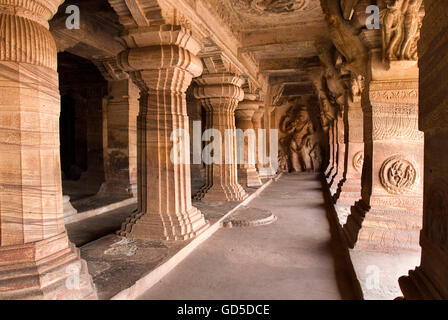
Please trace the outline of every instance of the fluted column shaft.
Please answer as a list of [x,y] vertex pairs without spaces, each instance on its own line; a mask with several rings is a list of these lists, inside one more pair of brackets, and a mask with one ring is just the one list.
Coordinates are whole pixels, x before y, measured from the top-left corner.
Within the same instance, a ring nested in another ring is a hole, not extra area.
[[[346,135],[345,175],[343,183],[339,186],[335,201],[338,206],[343,206],[345,207],[354,205],[356,201],[360,199],[361,195],[361,176],[364,158],[363,127],[363,116],[360,96],[355,96],[354,101],[350,101],[347,103],[346,122]],[[338,211],[339,218],[342,225],[346,223],[347,214]]]
[[235,112],[236,120],[236,128],[241,129],[244,136],[240,137],[238,145],[237,155],[239,159],[238,170],[238,180],[242,185],[250,187],[257,187],[262,184],[255,166],[256,158],[257,135],[254,129],[252,120],[256,110],[258,110],[260,102],[252,99],[248,99],[240,102]]
[[[262,166],[259,170],[259,174],[260,178],[268,178],[273,177],[277,173],[272,163],[274,159],[272,159],[270,155],[274,153],[270,151],[273,146],[271,146],[271,129],[273,129],[274,123],[273,119],[273,115],[275,111],[275,106],[267,106],[264,111],[263,122],[263,127],[266,131],[266,148],[265,152],[267,153],[264,155],[269,157],[269,161]],[[274,160],[277,161],[277,159]]]
[[137,196],[137,116],[139,108],[139,89],[132,81],[128,79],[123,80],[109,81],[109,98],[105,112],[105,126],[104,135],[106,136],[104,149],[105,175],[105,182],[102,186],[99,193],[107,195],[113,194],[118,195]]
[[202,107],[201,102],[193,97],[192,96],[190,101],[188,101],[187,109],[188,115],[190,122],[190,146],[191,174],[193,179],[202,179],[204,175],[204,169],[202,163],[194,163],[193,153],[194,143],[193,139],[196,138],[199,144],[202,140],[202,132],[204,124],[201,123],[201,132],[197,132],[198,136],[195,136],[194,129],[194,125],[193,127],[194,122],[202,122]]
[[[85,261],[79,259],[79,251],[69,242],[64,224],[59,141],[60,96],[58,88],[57,57],[56,45],[48,29],[48,21],[56,12],[61,0],[5,0],[0,3],[0,89],[0,155],[0,299],[76,299],[97,298]],[[69,288],[66,284],[67,278],[76,273],[80,280],[80,288]]]
[[260,105],[257,110],[256,110],[252,119],[254,129],[257,137],[256,152],[256,167],[259,172],[264,165],[263,156],[261,156],[266,154],[266,152],[265,148],[266,144],[264,140],[266,136],[265,134],[263,137],[262,131],[263,127],[262,120],[264,116],[265,110],[264,106]]
[[120,234],[134,238],[173,240],[183,240],[191,238],[203,231],[207,224],[202,214],[191,203],[190,164],[189,141],[183,136],[173,136],[177,133],[189,133],[189,123],[186,107],[186,90],[194,77],[202,74],[202,62],[195,56],[201,47],[189,31],[180,26],[162,25],[141,30],[124,37],[130,49],[120,54],[118,58],[119,65],[128,72],[141,89],[141,104],[137,122],[138,138],[138,194],[139,212],[135,214],[124,223]]
[[330,187],[331,186],[331,182],[334,175],[336,164],[336,148],[337,130],[337,126],[336,121],[330,121],[329,126],[328,134],[329,142],[329,163],[325,172],[325,176]]
[[204,201],[240,201],[246,198],[247,194],[238,182],[237,173],[237,161],[235,128],[235,110],[244,97],[244,93],[241,87],[245,80],[231,73],[224,73],[222,74],[207,74],[196,80],[198,86],[195,90],[195,97],[200,99],[207,112],[207,129],[213,129],[219,131],[222,139],[220,142],[221,159],[210,164],[207,164],[206,175],[206,184],[195,197]]

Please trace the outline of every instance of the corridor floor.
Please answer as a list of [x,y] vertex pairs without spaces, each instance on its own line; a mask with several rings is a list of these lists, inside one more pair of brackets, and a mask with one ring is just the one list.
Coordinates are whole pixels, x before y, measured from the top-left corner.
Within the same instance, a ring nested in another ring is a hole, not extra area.
[[330,227],[321,182],[317,174],[288,174],[275,182],[258,197],[250,203],[248,207],[269,210],[279,219],[271,225],[241,228],[223,228],[219,230],[157,284],[141,295],[139,299],[233,299],[356,299],[355,290],[349,285],[351,269]]

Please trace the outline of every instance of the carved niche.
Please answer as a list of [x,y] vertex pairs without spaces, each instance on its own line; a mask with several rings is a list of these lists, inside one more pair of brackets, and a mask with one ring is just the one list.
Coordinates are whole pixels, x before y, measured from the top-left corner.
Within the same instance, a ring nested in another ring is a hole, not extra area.
[[290,170],[295,172],[312,171],[319,171],[322,166],[322,151],[317,133],[314,125],[311,119],[308,109],[305,105],[300,104],[298,100],[293,100],[290,107],[280,121],[280,130],[285,136],[279,141],[283,150],[283,154],[287,155]]
[[412,190],[416,182],[417,178],[417,172],[415,166],[409,161],[403,158],[403,156],[397,155],[391,157],[384,162],[380,170],[380,180],[383,187],[391,194],[398,195],[406,193]]

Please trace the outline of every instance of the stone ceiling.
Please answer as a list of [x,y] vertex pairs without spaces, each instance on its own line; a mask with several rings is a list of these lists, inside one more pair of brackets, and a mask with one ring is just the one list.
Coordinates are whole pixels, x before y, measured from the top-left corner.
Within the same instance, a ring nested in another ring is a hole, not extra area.
[[[328,40],[328,30],[324,15],[319,0],[207,0],[209,8],[216,13],[219,19],[225,23],[241,43],[240,54],[250,55],[257,63],[261,72],[270,78],[271,83],[277,83],[279,79],[285,80],[291,86],[296,86],[298,95],[305,88],[309,88],[310,84],[305,70],[310,67],[319,67],[319,62],[315,45],[316,41]],[[289,91],[294,92],[294,88]]]
[[220,10],[223,10],[228,13],[231,23],[241,32],[257,31],[261,29],[275,29],[283,27],[300,26],[304,26],[318,23],[323,21],[323,15],[319,0],[210,0],[210,3]]
[[[320,68],[315,43],[328,40],[328,29],[319,0],[169,0],[173,2],[184,2],[189,4],[200,18],[210,21],[214,19],[238,39],[238,59],[255,62],[258,72],[264,75],[271,84],[283,81],[291,86],[297,85],[298,94],[310,85],[307,75],[309,68]],[[67,0],[51,23],[52,32],[56,39],[60,51],[67,51],[91,60],[103,60],[109,57],[115,57],[124,47],[119,38],[122,28],[115,13],[110,6],[107,0]],[[80,6],[82,15],[82,25],[81,30],[75,31],[65,29],[65,20],[67,16],[64,11],[67,4],[75,4]],[[204,14],[205,10],[197,10],[200,3],[212,16]]]

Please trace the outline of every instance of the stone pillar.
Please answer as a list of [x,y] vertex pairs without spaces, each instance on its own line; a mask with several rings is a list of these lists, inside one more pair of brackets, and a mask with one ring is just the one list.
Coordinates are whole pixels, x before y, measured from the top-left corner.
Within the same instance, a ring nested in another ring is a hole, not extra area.
[[79,172],[74,172],[74,178],[71,173],[72,168],[69,168],[70,175],[72,179],[79,179],[82,173],[88,169],[88,157],[87,134],[87,124],[88,114],[87,99],[77,93],[71,95],[73,99],[73,102],[75,110],[75,118],[73,119],[74,123],[75,131],[74,143],[75,163],[77,171],[79,170]]
[[201,131],[196,133],[197,136],[195,136],[193,124],[194,122],[202,122],[202,106],[200,100],[190,96],[191,101],[187,101],[187,110],[189,119],[190,129],[189,133],[190,135],[190,151],[191,175],[193,179],[202,180],[204,176],[205,172],[204,168],[202,163],[195,164],[193,157],[193,147],[194,137],[199,141],[195,142],[202,146],[202,130],[203,124],[201,123]]
[[345,119],[346,129],[346,153],[345,160],[346,164],[345,169],[345,177],[343,181],[339,186],[338,191],[335,197],[336,208],[340,222],[342,225],[346,223],[349,208],[345,210],[339,210],[339,207],[349,207],[353,205],[361,198],[361,176],[364,158],[363,127],[363,116],[360,96],[355,96],[352,101],[348,101],[347,103]]
[[267,106],[265,109],[265,113],[263,117],[263,124],[266,131],[266,151],[269,158],[269,162],[263,165],[263,167],[259,169],[259,174],[260,178],[270,178],[276,175],[277,172],[272,164],[272,159],[270,158],[271,152],[271,143],[270,145],[271,137],[271,130],[274,124],[272,117],[275,110],[275,106]]
[[139,108],[139,89],[133,82],[128,79],[123,80],[109,81],[109,99],[107,99],[104,114],[104,154],[105,182],[101,187],[99,194],[106,195],[137,196],[137,116]]
[[362,98],[362,103],[364,114],[364,130],[365,154],[362,178],[362,199],[355,204],[344,228],[350,245],[359,248],[369,248],[389,250],[399,248],[418,248],[418,235],[421,228],[423,188],[423,133],[418,130],[418,69],[416,61],[392,61],[389,69],[383,64],[380,51],[371,51],[370,72]]
[[335,120],[329,122],[328,138],[329,142],[329,162],[327,168],[324,173],[329,187],[331,187],[332,181],[336,168],[336,156],[337,148],[336,150],[337,132],[337,123]]
[[341,112],[338,112],[336,123],[337,136],[336,141],[336,171],[334,176],[331,181],[330,190],[332,196],[335,196],[339,185],[339,183],[343,183],[345,167],[345,154],[346,150],[345,139],[344,111],[345,110],[341,110]]
[[192,206],[189,157],[189,142],[182,135],[178,138],[172,134],[188,132],[189,128],[185,93],[193,78],[201,75],[203,69],[201,60],[195,56],[200,51],[200,45],[187,29],[179,26],[161,25],[136,30],[123,37],[130,49],[121,53],[118,58],[118,63],[123,70],[128,71],[141,89],[141,103],[138,118],[138,199],[139,207],[138,212],[130,217],[123,225],[120,234],[127,237],[149,239],[176,240],[184,240],[192,238],[204,230],[208,224],[199,210]]
[[448,102],[445,97],[448,90],[448,83],[445,79],[448,72],[448,66],[445,53],[447,47],[448,35],[446,31],[448,27],[448,8],[444,0],[424,0],[426,15],[423,21],[419,46],[420,88],[419,125],[425,134],[424,164],[425,168],[424,181],[424,194],[423,229],[420,234],[420,243],[422,250],[421,265],[414,270],[409,272],[409,276],[399,278],[399,283],[405,299],[448,299],[448,157],[448,126]]
[[83,173],[83,177],[89,179],[93,178],[98,181],[104,181],[105,175],[103,153],[104,155],[103,144],[103,97],[105,96],[105,92],[98,92],[97,89],[87,90],[87,107],[88,111],[87,124],[87,149],[88,165],[87,172]]
[[265,112],[264,105],[259,105],[258,109],[254,111],[254,115],[252,119],[254,131],[255,131],[257,139],[256,150],[256,167],[259,173],[264,166],[264,160],[262,155],[266,155],[266,141],[264,140],[266,136],[262,134],[263,127],[262,120],[264,116]]
[[238,166],[238,181],[243,185],[249,187],[258,187],[262,185],[261,181],[255,166],[257,137],[254,128],[252,120],[256,110],[258,110],[260,102],[255,100],[256,96],[255,95],[245,94],[245,100],[239,103],[235,113],[236,121],[236,128],[242,130],[243,137],[237,136],[237,158],[239,159]]
[[230,73],[219,74],[210,74],[204,75],[200,78],[195,80],[198,86],[195,90],[195,94],[196,98],[200,99],[207,112],[207,129],[214,129],[220,131],[222,140],[221,149],[212,151],[221,153],[221,158],[216,157],[212,164],[207,164],[206,175],[206,184],[195,197],[204,201],[242,201],[248,196],[242,187],[238,182],[237,175],[236,140],[235,135],[235,111],[239,102],[243,100],[244,92],[241,87],[245,79]]
[[[65,229],[61,180],[59,130],[60,98],[58,89],[57,54],[55,43],[48,29],[48,21],[56,11],[62,0],[4,0],[0,4],[0,89],[0,190],[0,299],[79,299],[96,298],[96,293],[85,261],[80,259],[79,252],[69,241]],[[68,277],[80,276],[79,288],[67,288]]]

